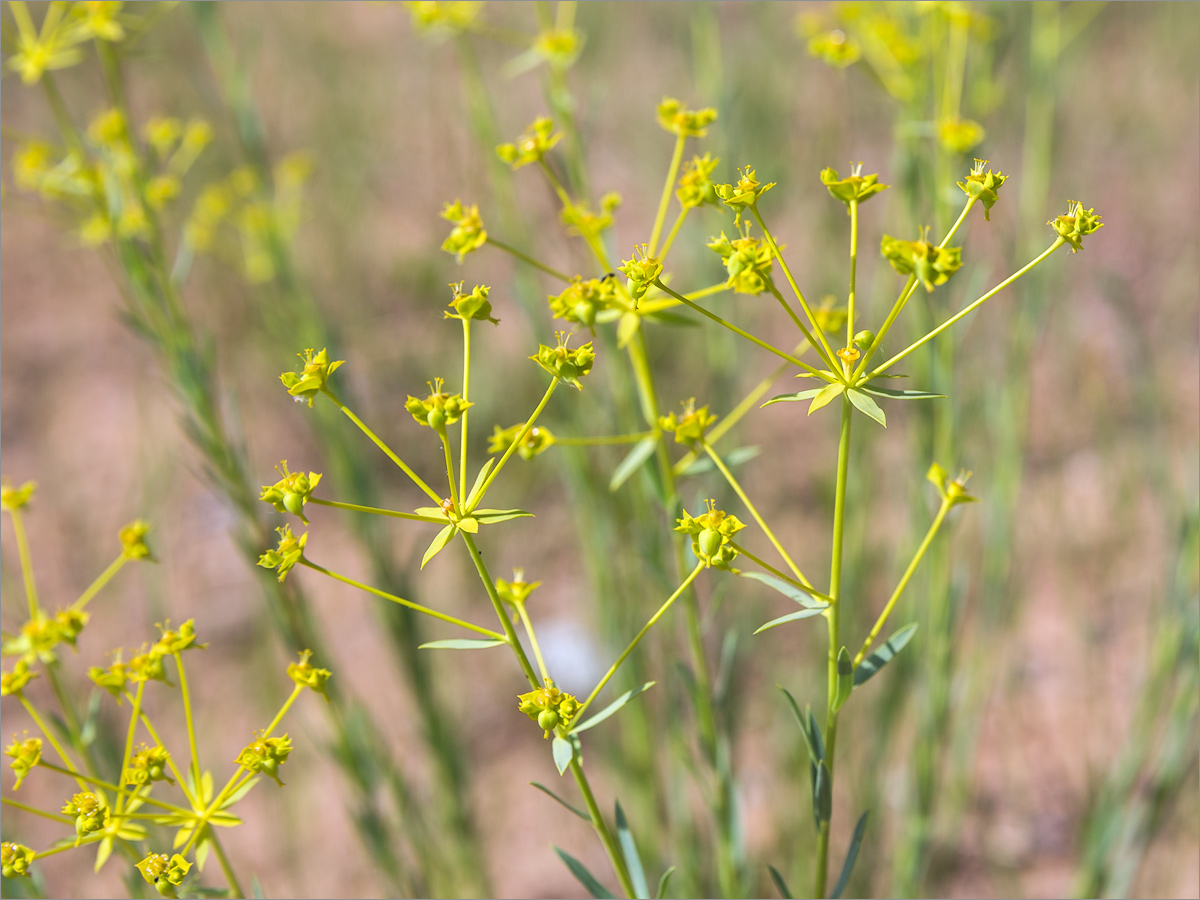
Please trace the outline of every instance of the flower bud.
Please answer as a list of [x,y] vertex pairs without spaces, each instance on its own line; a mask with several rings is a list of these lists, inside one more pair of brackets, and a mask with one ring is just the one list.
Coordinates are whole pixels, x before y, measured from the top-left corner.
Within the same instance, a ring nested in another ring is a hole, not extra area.
[[875,339],[875,333],[869,330],[862,330],[854,335],[852,343],[860,350],[864,352],[870,348]]
[[557,712],[552,709],[544,709],[538,714],[537,721],[539,727],[546,731],[550,731],[554,729],[559,722],[560,718]]
[[11,842],[3,842],[0,846],[0,870],[5,878],[12,878],[25,876],[29,875],[29,867],[34,859],[35,853],[31,848]]
[[432,392],[424,400],[409,395],[404,407],[418,424],[428,426],[438,431],[458,421],[463,411],[475,405],[464,400],[460,394],[449,395],[442,390],[444,382],[439,378],[427,383]]
[[11,743],[5,750],[5,755],[13,758],[10,767],[18,777],[13,790],[17,789],[28,774],[40,761],[42,746],[42,741],[38,738],[28,738],[19,742],[14,735]]
[[708,567],[727,569],[737,555],[737,551],[732,545],[732,537],[745,527],[736,517],[715,508],[715,501],[708,500],[706,512],[696,517],[690,516],[685,509],[674,530],[693,536],[693,551],[698,559]]
[[310,688],[328,699],[325,693],[325,684],[332,674],[328,669],[314,667],[308,661],[313,653],[309,649],[301,652],[299,662],[289,664],[287,668],[287,674],[296,684]]
[[1061,238],[1070,245],[1073,253],[1083,249],[1081,239],[1102,227],[1101,217],[1094,214],[1094,208],[1084,210],[1081,203],[1077,201],[1068,201],[1068,213],[1057,217],[1047,223],[1052,226]]
[[660,258],[648,256],[648,247],[645,243],[635,248],[632,256],[629,260],[625,260],[619,270],[626,275],[629,281],[629,291],[635,302],[641,299],[646,293],[654,280],[661,274],[663,267]]

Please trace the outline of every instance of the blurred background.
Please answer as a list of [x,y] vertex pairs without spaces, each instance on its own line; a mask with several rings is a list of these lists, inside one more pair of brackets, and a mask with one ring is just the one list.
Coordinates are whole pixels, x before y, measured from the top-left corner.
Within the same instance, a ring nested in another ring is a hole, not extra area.
[[[809,299],[844,295],[848,221],[817,175],[859,161],[891,186],[860,213],[859,306],[866,327],[881,321],[902,281],[875,252],[882,235],[942,234],[961,208],[960,180],[976,155],[1011,177],[987,223],[977,212],[963,228],[964,269],[908,314],[912,339],[1033,258],[1053,240],[1046,223],[1077,198],[1106,222],[1077,255],[1061,251],[904,367],[911,385],[952,395],[925,408],[888,408],[888,430],[856,426],[844,594],[854,603],[849,633],[865,634],[937,509],[924,475],[931,461],[970,471],[978,505],[957,508],[888,626],[921,623],[913,645],[849,708],[841,729],[832,857],[840,861],[859,812],[873,810],[849,896],[1196,896],[1199,892],[1197,558],[1200,8],[1197,4],[582,3],[573,11],[578,53],[555,58],[528,48],[565,13],[551,4],[181,4],[129,29],[115,62],[135,124],[161,114],[210,122],[215,134],[162,220],[171,254],[196,222],[204,188],[243,172],[241,204],[193,261],[165,331],[114,244],[88,247],[70,210],[14,183],[13,163],[33,139],[61,142],[44,90],[7,72],[1,86],[5,196],[0,211],[0,392],[4,475],[40,485],[27,519],[40,591],[50,606],[69,604],[117,553],[116,529],[137,515],[151,521],[158,566],[130,568],[92,605],[93,621],[62,667],[81,708],[108,650],[155,639],[154,621],[194,619],[209,648],[190,662],[205,762],[220,774],[290,691],[283,666],[306,646],[334,673],[335,698],[297,704],[283,791],[263,784],[243,805],[245,823],[226,842],[235,867],[269,896],[584,896],[551,847],[561,846],[603,877],[608,865],[591,829],[527,783],[559,784],[546,742],[513,707],[521,673],[500,654],[416,653],[416,643],[452,635],[306,570],[281,587],[252,563],[282,520],[255,499],[279,460],[325,474],[320,495],[406,510],[421,502],[409,483],[335,411],[296,407],[277,382],[302,347],[329,345],[350,405],[421,472],[437,474],[441,449],[401,408],[436,375],[459,382],[460,328],[442,319],[451,281],[490,284],[498,327],[476,327],[473,466],[483,461],[489,427],[522,421],[544,391],[544,375],[525,358],[557,328],[544,303],[557,284],[486,246],[460,264],[443,251],[445,202],[477,203],[491,235],[567,272],[601,275],[559,221],[555,197],[533,166],[510,174],[490,149],[541,114],[572,122],[554,163],[579,196],[623,195],[609,247],[621,259],[649,234],[673,142],[654,121],[664,95],[718,108],[720,118],[694,150],[719,156],[718,182],[748,163],[776,186],[762,209]],[[807,621],[751,638],[757,625],[784,612],[778,594],[703,578],[699,606],[719,733],[713,745],[697,746],[692,666],[677,613],[610,691],[660,682],[590,740],[589,766],[606,810],[620,797],[652,876],[678,865],[668,896],[774,895],[766,865],[807,886],[813,851],[806,755],[777,684],[823,709],[825,629]],[[607,485],[627,447],[560,447],[508,469],[494,502],[538,514],[484,535],[494,576],[520,565],[543,586],[529,604],[562,688],[583,694],[675,583],[664,564],[668,528],[647,466],[615,493]],[[828,558],[836,448],[835,420],[782,403],[749,413],[723,446],[759,450],[737,473],[802,568],[821,573]],[[310,556],[329,568],[480,622],[489,606],[464,555],[444,552],[417,577],[426,531],[311,507]],[[775,368],[772,359],[705,322],[703,327],[646,326],[664,411],[693,396],[722,415]],[[582,396],[556,396],[544,422],[559,436],[616,434],[644,427],[609,326]],[[122,896],[145,887],[78,850],[42,864],[46,896]],[[685,223],[668,267],[689,291],[725,277],[706,240],[732,223],[709,207]],[[110,104],[103,67],[94,55],[53,75],[79,129]],[[770,298],[724,295],[711,307],[768,338],[785,323]],[[9,518],[2,530],[3,630],[19,630],[25,610]],[[5,808],[5,839],[44,847],[62,827]],[[689,511],[710,496],[749,521],[712,470],[680,482]],[[176,746],[184,731],[167,690],[149,701]],[[30,779],[21,801],[56,809],[62,785]],[[730,871],[716,873],[708,847],[723,832]],[[32,727],[6,699],[5,734]],[[119,731],[121,718],[105,697],[101,723]]]

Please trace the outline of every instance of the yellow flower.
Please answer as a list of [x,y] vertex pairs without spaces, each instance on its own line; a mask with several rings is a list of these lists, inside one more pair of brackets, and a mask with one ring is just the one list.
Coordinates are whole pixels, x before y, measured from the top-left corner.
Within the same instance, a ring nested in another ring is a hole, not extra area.
[[300,655],[299,663],[290,663],[287,668],[287,674],[296,684],[310,688],[325,697],[325,685],[332,674],[328,669],[314,667],[309,662],[312,652],[305,649]]
[[657,116],[660,126],[669,132],[678,136],[699,138],[706,136],[708,126],[717,119],[717,110],[713,108],[705,108],[697,110],[691,110],[683,103],[675,98],[665,97],[658,107]]

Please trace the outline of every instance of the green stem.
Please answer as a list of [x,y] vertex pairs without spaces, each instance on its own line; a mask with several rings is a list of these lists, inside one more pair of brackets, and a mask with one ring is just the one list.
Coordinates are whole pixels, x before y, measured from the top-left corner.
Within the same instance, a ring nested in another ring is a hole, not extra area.
[[731,546],[742,555],[774,576],[819,599],[825,599],[825,595],[816,590],[809,584],[805,584],[795,579],[758,557],[741,545],[731,541]]
[[244,898],[246,895],[239,883],[235,873],[218,836],[214,831],[211,835],[210,840],[233,896],[237,898]]
[[538,664],[538,667],[544,682],[549,680],[549,676],[532,623],[525,608],[524,601],[516,604],[518,614],[529,637],[534,654]]
[[868,379],[876,377],[888,368],[940,334],[996,294],[1034,268],[1064,244],[1065,240],[1059,236],[1049,248],[1025,266],[1003,281],[919,340],[914,343],[879,366],[870,373]]
[[[197,805],[195,798],[188,786],[187,781],[177,767],[172,756],[168,753],[165,761],[177,780],[182,791],[190,804]],[[163,743],[146,714],[143,710],[139,715],[143,725],[156,745],[163,747]],[[125,690],[124,696],[132,705],[133,697]]]
[[960,215],[938,246],[940,249],[944,249],[966,218],[974,204],[977,202],[977,198],[969,196]]
[[[858,200],[851,200],[849,207],[851,222],[850,247],[850,270],[848,300],[847,327],[847,347],[852,346],[855,319],[856,280],[858,229]],[[849,375],[849,363],[843,363],[843,369]]]
[[278,726],[290,708],[298,698],[304,689],[301,685],[297,684],[293,689],[290,695],[285,701],[276,715],[263,732],[261,737],[264,739],[268,738]]
[[636,896],[623,854],[612,834],[599,809],[586,776],[578,759],[573,755],[570,763],[570,767],[590,815],[593,826],[601,840],[609,857],[613,868],[627,897],[632,898]]
[[416,521],[445,525],[447,520],[443,517],[439,518],[372,507],[337,501],[322,500],[315,497],[309,497],[309,502],[328,507],[345,510]]
[[687,137],[681,133],[676,140],[666,180],[664,185],[649,242],[647,256],[657,256],[656,252],[669,205],[672,191],[681,164]]
[[943,499],[939,511],[898,584],[863,643],[862,647],[853,660],[853,667],[858,667],[885,624],[900,596],[907,586],[915,571],[940,528],[952,504],[948,499]]
[[436,430],[439,436],[443,448],[451,502],[455,511],[460,509],[456,484],[456,475],[448,435],[444,425]]
[[191,756],[191,769],[194,783],[198,789],[201,782],[201,768],[196,745],[194,722],[190,701],[190,696],[185,669],[182,659],[181,652],[177,651],[173,654],[180,679],[181,693]]
[[589,706],[648,632],[665,614],[690,585],[704,568],[704,563],[698,563],[680,585],[650,618],[597,684],[575,714],[574,721],[582,721],[582,714]]
[[741,501],[795,576],[806,587],[812,585],[786,551],[748,497],[740,484],[714,449],[705,441],[701,441],[701,446]]
[[481,485],[470,508],[463,510],[464,514],[470,514],[482,501],[487,491],[500,472],[528,434],[547,405],[557,386],[560,382],[560,378],[554,377],[543,397],[509,447]]
[[756,337],[712,312],[696,304],[683,295],[674,291],[662,283],[660,279],[655,279],[654,284],[661,290],[679,301],[685,305],[751,342],[796,366],[814,375],[832,383],[836,380],[827,373],[821,371],[803,362],[796,357],[781,350]]
[[[42,760],[38,764],[39,768],[44,768],[72,778],[81,783],[81,787],[85,788],[89,784],[117,793],[120,789],[117,785],[94,778],[69,768],[64,768]],[[141,794],[138,800],[184,816],[190,819],[195,817],[194,811]]]
[[573,206],[573,202],[557,177],[547,163],[543,159],[539,159],[538,164],[541,169],[550,183],[560,202],[565,207],[569,207]]
[[535,689],[542,687],[543,683],[539,681],[515,631],[512,621],[506,610],[479,550],[470,533],[463,532],[462,536],[485,589],[504,630],[504,635],[494,634],[495,638],[507,641],[531,686]]
[[[825,733],[825,760],[829,774],[829,791],[833,791],[836,751],[838,713],[835,707],[837,683],[837,658],[840,648],[840,589],[842,565],[846,491],[849,459],[852,408],[848,398],[843,395],[839,444],[829,596],[833,602],[824,614],[829,626],[829,644],[827,668],[827,709]],[[825,897],[831,822],[827,820],[821,823],[818,839],[818,856],[814,889],[814,897]]]
[[660,260],[665,260],[672,246],[677,235],[688,215],[690,207],[683,207],[677,217],[661,249],[659,256]]
[[66,816],[43,810],[4,797],[0,799],[1,803],[20,809],[34,815],[69,824],[74,824],[74,819]]
[[462,394],[464,405],[461,415],[460,468],[460,484],[459,493],[465,502],[467,489],[468,424],[469,407],[466,405],[469,400],[470,354],[470,318],[463,318],[463,387]]
[[486,243],[513,256],[529,265],[563,281],[569,283],[573,281],[571,277],[536,260],[526,254],[507,244],[501,242],[489,235],[486,239]]
[[351,410],[340,401],[328,388],[323,388],[323,393],[382,451],[423,491],[436,503],[440,505],[443,498],[434,491],[397,455]]
[[917,285],[916,275],[910,275],[907,280],[883,324],[878,331],[874,340],[865,352],[849,379],[851,383],[858,384],[865,380],[861,377],[870,361],[882,345],[882,342]]
[[486,636],[493,639],[503,640],[505,636],[493,631],[456,618],[354,580],[327,569],[302,557],[300,563],[310,568],[351,586],[356,587],[374,595],[446,622]]
[[121,569],[129,559],[122,553],[103,571],[69,608],[74,611],[82,611],[96,595]]
[[[124,774],[129,765],[131,757],[137,722],[140,714],[142,700],[146,681],[140,681],[133,699],[130,720],[122,763],[119,770],[121,783],[124,781]],[[123,808],[124,783],[122,783],[114,802],[114,811],[119,814]]]
[[36,585],[34,577],[30,552],[22,514],[19,508],[13,507],[10,511],[14,532],[18,547],[19,558],[27,600],[30,618],[36,620],[40,618],[41,612]]
[[[37,712],[35,707],[29,702],[22,692],[15,693],[25,709],[44,736],[54,749],[60,758],[69,769],[74,771],[75,765],[49,729],[44,721]],[[81,777],[72,771],[69,773],[79,781]],[[49,766],[44,761],[40,761],[38,765]]]

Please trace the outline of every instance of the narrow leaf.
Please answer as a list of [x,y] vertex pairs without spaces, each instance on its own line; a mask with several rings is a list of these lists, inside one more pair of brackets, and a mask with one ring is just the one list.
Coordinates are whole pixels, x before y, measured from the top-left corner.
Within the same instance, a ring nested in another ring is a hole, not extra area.
[[842,393],[845,388],[844,384],[839,382],[828,385],[820,390],[813,398],[808,411],[808,415],[817,410],[825,406]]
[[474,510],[473,517],[483,524],[493,524],[521,517],[533,517],[533,513],[527,511],[516,509],[501,510],[491,509]]
[[818,615],[828,608],[829,605],[823,604],[818,607],[800,610],[777,618],[768,622],[761,626],[752,633],[755,635],[772,628],[785,623]]
[[882,410],[871,397],[861,391],[856,389],[851,389],[848,393],[851,403],[861,411],[876,421],[882,426],[886,427],[886,416]]
[[459,528],[465,532],[473,534],[477,534],[479,530],[480,521],[471,516],[461,518],[456,524]]
[[221,809],[225,809],[233,805],[242,799],[261,779],[257,777],[253,777],[248,779],[222,801]]
[[768,865],[771,877],[777,889],[784,900],[792,900],[793,896],[782,876],[773,866]]
[[110,857],[113,847],[114,840],[110,837],[101,840],[97,850],[97,854],[94,866],[94,872],[98,873],[102,868],[109,857]]
[[825,756],[825,749],[823,735],[821,730],[813,714],[810,706],[806,706],[806,711],[809,724],[809,732],[812,737],[819,760],[824,760]]
[[414,513],[421,516],[435,518],[443,520],[446,518],[444,510],[440,507],[419,507],[414,510]]
[[466,508],[471,509],[478,499],[477,495],[496,461],[495,456],[488,459],[480,470],[465,503]]
[[[723,456],[723,461],[729,469],[734,469],[760,455],[761,449],[756,446],[739,447]],[[692,476],[704,473],[715,469],[715,465],[711,458],[706,455],[695,460],[681,474],[685,476]]]
[[854,685],[854,671],[853,662],[847,648],[843,646],[839,652],[836,663],[837,674],[835,699],[833,708],[836,713],[851,695]]
[[652,437],[647,437],[637,442],[618,466],[612,475],[609,486],[610,491],[616,492],[634,472],[654,454],[658,441]]
[[554,761],[561,776],[570,764],[573,756],[573,748],[571,742],[556,735],[553,740],[552,745],[552,752]]
[[656,893],[656,900],[663,900],[666,894],[666,890],[671,876],[674,872],[676,868],[675,866],[670,866],[659,879],[658,887]]
[[423,556],[420,568],[423,569],[427,563],[443,549],[453,538],[457,531],[455,525],[446,525],[438,534],[428,548]]
[[815,388],[793,393],[781,394],[776,396],[762,404],[760,408],[779,402],[789,402],[810,399],[818,395],[824,389],[820,388]]
[[582,723],[571,728],[571,734],[577,734],[593,727],[613,715],[632,699],[656,684],[656,681],[650,681],[623,694],[605,708]]
[[893,634],[884,645],[865,658],[856,669],[854,673],[854,682],[856,686],[864,683],[872,677],[900,651],[911,639],[917,628],[917,623],[912,623]]
[[634,889],[635,897],[639,900],[649,900],[649,890],[643,866],[624,812],[618,800],[615,806],[615,817],[618,839]]
[[863,385],[860,389],[866,393],[888,398],[905,400],[922,399],[947,399],[946,395],[916,390],[897,390],[880,387],[873,384]]
[[614,900],[614,895],[605,888],[587,869],[583,864],[566,852],[555,846],[554,850],[572,873],[591,895],[598,900]]
[[817,765],[817,775],[814,787],[814,796],[813,801],[814,815],[819,830],[821,822],[827,822],[831,819],[832,795],[830,772],[824,760]]
[[529,784],[549,796],[561,805],[585,821],[590,822],[590,816],[556,795],[552,790],[537,782],[530,782]]
[[429,642],[419,645],[418,649],[483,649],[503,645],[508,642],[502,640],[474,639],[450,639]]
[[817,591],[809,589],[803,589],[772,575],[754,572],[738,572],[741,577],[749,578],[764,584],[782,594],[802,606],[808,608],[825,608],[828,604],[829,600],[828,596]]
[[863,813],[856,825],[848,851],[838,880],[830,895],[835,900],[840,897],[847,884],[855,864],[863,837],[869,812],[869,810]]
[[211,840],[203,839],[195,845],[194,854],[197,870],[202,873],[211,848]]

